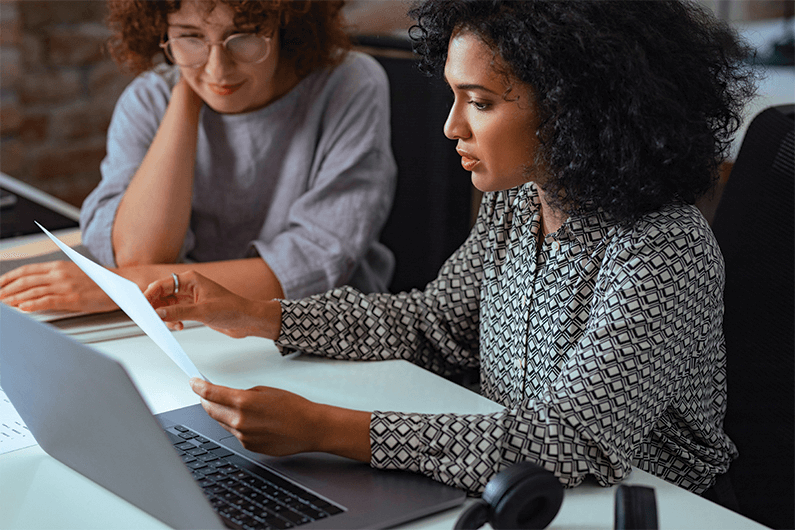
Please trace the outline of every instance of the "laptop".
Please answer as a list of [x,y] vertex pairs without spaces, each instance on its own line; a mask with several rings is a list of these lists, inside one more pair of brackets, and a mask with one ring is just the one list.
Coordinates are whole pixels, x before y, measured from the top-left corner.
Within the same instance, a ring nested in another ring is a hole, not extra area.
[[269,457],[248,451],[197,404],[153,416],[120,362],[59,332],[54,328],[0,303],[0,385],[45,452],[173,528],[387,528],[462,504],[466,493],[411,472],[375,470],[367,464],[328,454],[310,453],[286,457]]

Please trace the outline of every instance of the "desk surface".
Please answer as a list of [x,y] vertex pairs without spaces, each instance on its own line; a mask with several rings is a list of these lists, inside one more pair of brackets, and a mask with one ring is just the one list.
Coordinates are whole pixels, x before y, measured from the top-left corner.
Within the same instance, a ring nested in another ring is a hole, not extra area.
[[[264,384],[296,392],[312,400],[363,410],[396,410],[434,413],[443,411],[484,413],[501,409],[497,404],[404,361],[374,362],[346,362],[296,355],[281,358],[271,340],[253,338],[234,340],[203,326],[174,333],[177,339],[201,371],[213,382],[240,388]],[[46,455],[37,445],[0,456],[0,528],[164,528],[163,524]],[[190,391],[185,374],[145,335],[98,343],[93,346],[123,363],[154,413],[197,403],[199,399]],[[656,489],[661,529],[764,528],[756,523],[637,469],[626,483],[650,485]],[[563,507],[549,528],[613,529],[613,488],[601,488],[593,483],[566,491]],[[455,509],[408,524],[407,528],[452,529],[460,509]]]
[[[271,340],[250,338],[235,340],[204,327],[194,327],[174,334],[200,370],[213,382],[239,388],[268,385],[292,391],[312,400],[355,409],[424,412],[486,413],[501,409],[499,405],[404,361],[374,362],[346,362],[296,355],[281,358]],[[166,528],[162,523],[51,458],[38,445],[0,455],[0,529],[45,528],[74,528],[129,529]],[[199,398],[190,390],[185,374],[145,335],[108,339],[91,345],[122,362],[154,414],[197,403]],[[765,528],[754,522],[639,470],[635,470],[626,483],[653,486],[656,491],[661,529],[742,529]],[[613,490],[590,483],[566,491],[562,509],[549,528],[613,529]],[[0,259],[28,257],[54,249],[54,245],[42,234],[0,243]],[[406,528],[451,529],[460,512],[460,507],[408,524]],[[79,231],[66,231],[67,244],[79,244]],[[64,330],[79,340],[82,330]]]

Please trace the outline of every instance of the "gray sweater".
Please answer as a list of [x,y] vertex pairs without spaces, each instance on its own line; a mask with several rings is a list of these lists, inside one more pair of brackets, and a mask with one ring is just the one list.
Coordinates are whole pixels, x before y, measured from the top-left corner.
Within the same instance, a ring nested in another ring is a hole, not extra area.
[[[370,57],[353,51],[339,67],[312,72],[284,97],[250,114],[222,115],[205,106],[200,118],[190,225],[181,253],[181,260],[202,262],[262,256],[280,281],[286,298],[298,298],[348,283],[366,292],[386,291],[395,264],[391,252],[377,241],[391,207],[397,170],[390,147],[388,79],[378,63]],[[136,78],[119,97],[108,132],[107,155],[101,165],[102,181],[85,201],[80,212],[83,243],[103,265],[115,266],[111,237],[112,223],[123,194],[153,140],[179,76],[178,68],[161,66]]]

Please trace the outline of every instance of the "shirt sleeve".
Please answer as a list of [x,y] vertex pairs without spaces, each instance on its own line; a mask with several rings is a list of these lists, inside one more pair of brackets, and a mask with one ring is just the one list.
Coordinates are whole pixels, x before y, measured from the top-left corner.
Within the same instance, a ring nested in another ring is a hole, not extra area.
[[163,78],[152,72],[147,72],[134,80],[124,91],[116,104],[107,135],[106,146],[106,155],[100,166],[102,178],[100,183],[88,196],[81,207],[80,220],[82,242],[103,265],[116,266],[112,242],[112,229],[119,204],[131,180],[146,154],[156,133],[170,97],[170,89]]
[[[673,234],[644,237],[616,249],[605,257],[586,331],[564,363],[559,376],[539,395],[493,414],[415,414],[375,411],[371,420],[371,465],[377,468],[411,470],[472,492],[481,492],[490,478],[500,470],[522,460],[534,461],[554,473],[568,487],[577,486],[590,473],[602,485],[615,484],[630,475],[633,459],[642,452],[653,426],[675,435],[678,429],[665,430],[664,423],[678,421],[664,414],[672,399],[708,399],[708,396],[682,396],[683,383],[700,364],[714,361],[688,353],[695,351],[694,342],[713,340],[705,335],[704,319],[719,317],[720,294],[714,268],[702,243],[680,229]],[[706,474],[726,464],[716,461]],[[687,451],[686,444],[680,444],[683,453]]]
[[281,283],[286,298],[294,299],[325,291],[346,284],[355,272],[371,278],[381,277],[380,285],[374,285],[366,280],[357,282],[385,292],[393,266],[392,254],[384,246],[376,243],[391,209],[396,184],[397,168],[391,151],[389,85],[385,72],[372,58],[354,53],[351,60],[339,66],[313,105],[313,111],[323,114],[316,119],[322,129],[315,150],[308,189],[290,204],[286,229],[274,237],[254,240],[252,246],[269,265]]
[[443,265],[437,278],[422,291],[416,290],[398,294],[363,294],[349,286],[301,300],[282,300],[282,322],[280,336],[276,343],[283,355],[296,351],[339,359],[364,360],[405,359],[444,376],[478,367],[478,353],[480,284],[482,280],[484,243],[488,236],[487,218],[490,212],[484,200],[476,223],[465,242]]

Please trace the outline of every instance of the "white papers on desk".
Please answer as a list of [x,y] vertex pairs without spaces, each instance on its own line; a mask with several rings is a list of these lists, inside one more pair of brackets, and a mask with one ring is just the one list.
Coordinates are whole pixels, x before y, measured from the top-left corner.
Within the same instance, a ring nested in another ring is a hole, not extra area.
[[[89,344],[118,339],[143,335],[143,330],[122,311],[118,310],[113,312],[88,314],[55,321],[51,324],[65,334],[84,344]],[[184,329],[200,326],[199,322],[189,321],[184,323]]]
[[29,446],[36,445],[36,441],[2,389],[0,387],[0,454],[9,452]]
[[55,322],[57,321],[85,315],[90,313],[61,310],[40,310],[42,311],[28,312],[23,312],[37,321],[44,322]]
[[189,377],[197,377],[206,379],[198,370],[144,296],[136,284],[120,276],[97,264],[67,246],[38,223],[36,223],[52,241],[116,303]]

